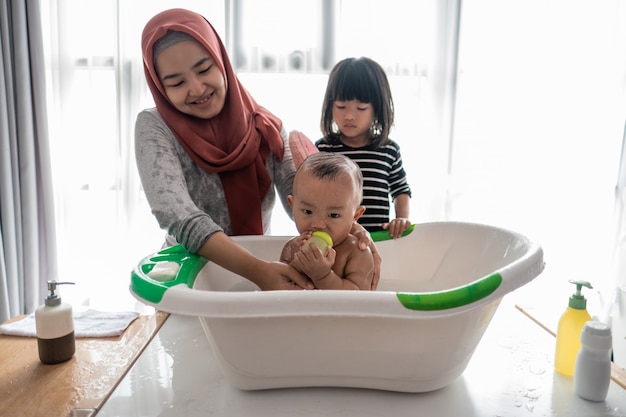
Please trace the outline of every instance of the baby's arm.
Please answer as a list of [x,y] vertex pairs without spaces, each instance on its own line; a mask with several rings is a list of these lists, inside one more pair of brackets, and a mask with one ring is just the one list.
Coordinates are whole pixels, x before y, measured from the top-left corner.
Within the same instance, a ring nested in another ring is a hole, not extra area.
[[305,275],[312,280],[317,288],[320,289],[315,283],[325,278],[332,272],[332,268],[335,262],[336,256],[336,251],[332,248],[328,246],[326,255],[323,254],[319,247],[312,243],[302,242],[293,254],[293,258],[289,264],[295,269]]
[[348,245],[349,252],[345,258],[345,265],[342,269],[340,266],[334,265],[335,270],[338,267],[343,270],[343,277],[339,276],[333,268],[324,276],[316,278],[309,276],[317,289],[333,289],[356,290],[368,290],[372,289],[372,281],[374,277],[374,257],[369,247],[365,249],[360,249],[356,237],[350,242],[343,243]]
[[341,245],[348,245],[349,254],[340,257],[346,261],[344,268],[339,267],[344,273],[343,277],[336,273],[333,269],[338,256],[336,250],[330,247],[326,248],[328,252],[325,257],[319,248],[313,244],[309,245],[303,244],[310,235],[304,235],[290,239],[285,245],[281,254],[280,261],[288,264],[299,272],[311,279],[316,289],[372,290],[372,283],[374,276],[374,257],[370,248],[361,249],[357,246],[359,242],[356,237],[347,238],[351,241]]
[[[369,246],[365,251],[355,247],[349,255],[345,268],[343,280],[346,284],[349,283],[361,290],[370,290],[374,274],[374,258]],[[317,287],[317,283],[313,284]]]

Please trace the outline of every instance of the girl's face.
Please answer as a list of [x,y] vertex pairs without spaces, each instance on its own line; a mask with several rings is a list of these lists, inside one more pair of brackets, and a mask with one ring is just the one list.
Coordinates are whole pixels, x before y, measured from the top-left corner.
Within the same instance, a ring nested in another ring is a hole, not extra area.
[[295,223],[299,234],[308,231],[324,231],[330,235],[336,246],[345,240],[350,232],[353,224],[363,213],[365,209],[360,204],[360,197],[355,180],[348,175],[344,175],[335,180],[319,179],[306,170],[297,173],[293,186],[293,195],[288,196],[288,201],[292,209]]
[[224,77],[213,58],[207,50],[197,42],[189,40],[177,43],[163,50],[156,59],[156,71],[168,98],[174,107],[183,113],[204,119],[209,119],[220,113],[224,106],[226,95],[226,85]]
[[334,101],[332,110],[333,114],[333,118],[341,133],[343,142],[354,147],[367,145],[370,141],[371,135],[369,130],[374,118],[374,113],[373,106],[369,103],[363,103],[357,100],[351,100],[349,101]]

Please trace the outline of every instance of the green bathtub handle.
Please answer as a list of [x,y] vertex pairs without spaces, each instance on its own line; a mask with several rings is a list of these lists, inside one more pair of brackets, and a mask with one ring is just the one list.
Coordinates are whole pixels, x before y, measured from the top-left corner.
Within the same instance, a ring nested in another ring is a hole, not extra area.
[[443,310],[458,307],[469,304],[484,298],[493,293],[499,287],[502,282],[502,276],[498,273],[494,273],[466,285],[448,290],[424,293],[397,293],[396,295],[402,305],[408,309],[419,311],[428,311]]
[[[177,285],[184,284],[190,288],[192,288],[200,271],[206,264],[209,260],[199,255],[189,253],[185,248],[180,245],[176,245],[164,249],[143,259],[131,272],[131,283],[130,287],[132,291],[143,299],[152,303],[157,304],[161,301],[166,291],[170,288]],[[163,263],[166,262],[173,262],[179,265],[178,270],[174,276],[169,279],[158,279],[152,278],[149,274],[158,263]]]

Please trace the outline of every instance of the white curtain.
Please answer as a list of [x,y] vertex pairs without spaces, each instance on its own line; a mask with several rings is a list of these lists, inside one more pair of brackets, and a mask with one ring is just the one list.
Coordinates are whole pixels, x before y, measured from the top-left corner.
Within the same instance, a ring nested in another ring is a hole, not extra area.
[[[132,153],[132,126],[138,110],[150,105],[140,60],[140,32],[150,15],[169,7],[184,7],[199,11],[215,24],[235,56],[239,45],[248,58],[238,75],[257,101],[278,114],[289,128],[299,129],[315,140],[319,134],[319,111],[328,74],[312,63],[312,70],[281,69],[281,58],[304,47],[304,62],[319,53],[318,28],[274,12],[324,5],[323,11],[333,8],[337,21],[333,47],[334,59],[367,54],[385,65],[392,85],[397,117],[392,138],[400,144],[413,193],[411,219],[416,222],[439,220],[477,221],[510,228],[542,243],[549,266],[536,284],[545,284],[546,291],[537,291],[537,298],[569,293],[568,278],[589,279],[597,288],[614,283],[607,267],[611,252],[613,194],[623,122],[619,103],[626,60],[624,52],[626,2],[618,0],[597,1],[489,0],[461,1],[360,0],[289,2],[278,8],[279,0],[184,0],[101,1],[46,0],[58,21],[51,33],[56,36],[58,70],[54,111],[63,112],[51,118],[58,215],[60,273],[65,279],[83,281],[74,289],[112,301],[128,294],[128,272],[140,258],[159,247],[163,236],[142,197]],[[274,234],[293,233],[293,225],[278,204],[272,228]],[[402,13],[411,3],[420,13]],[[545,308],[562,309],[559,303],[545,303]],[[311,22],[328,17],[311,13]],[[281,229],[281,215],[287,227]]]
[[[593,317],[606,318],[606,310],[612,307],[616,277],[624,282],[623,272],[618,278],[612,264],[616,226],[612,217],[626,112],[626,2],[619,0],[592,1],[494,0],[476,0],[463,3],[459,65],[460,71],[455,122],[451,195],[452,219],[488,222],[519,231],[542,244],[547,267],[537,280],[515,292],[521,305],[534,308],[539,318],[554,329],[574,287],[567,280],[588,280],[595,289],[586,292],[588,310]],[[626,265],[626,254],[617,252],[615,257]],[[624,334],[613,340],[624,342]],[[622,175],[619,187],[625,185]]]
[[[615,285],[615,305],[611,312],[613,315],[613,338],[614,360],[617,365],[626,369],[626,125],[625,125],[623,139],[621,156],[617,182],[615,190],[615,248],[613,261]],[[608,302],[612,301],[612,297],[608,297]]]
[[56,264],[54,213],[48,143],[43,56],[39,1],[9,0],[0,3],[0,226],[0,322],[19,314],[31,313],[42,302],[45,295],[46,281],[56,279],[57,263]]
[[[57,209],[59,272],[63,279],[77,282],[76,286],[63,288],[65,300],[85,305],[110,307],[134,301],[127,291],[130,270],[144,256],[159,249],[164,237],[149,209],[139,183],[133,152],[133,131],[136,114],[153,103],[145,83],[140,52],[140,34],[147,20],[157,12],[172,7],[190,8],[207,17],[223,37],[233,56],[237,55],[235,29],[243,27],[248,38],[241,39],[249,64],[255,55],[262,63],[261,53],[275,54],[278,64],[291,53],[305,50],[305,61],[327,46],[316,43],[324,16],[316,14],[333,9],[332,23],[337,18],[334,60],[347,56],[370,55],[389,68],[399,113],[394,132],[406,152],[420,158],[420,170],[412,170],[417,177],[431,165],[436,166],[438,179],[445,176],[447,152],[445,133],[451,119],[449,81],[456,73],[453,61],[439,44],[440,39],[451,37],[446,43],[452,47],[458,34],[445,29],[456,29],[459,1],[359,0],[294,2],[287,0],[232,0],[145,0],[123,1],[46,0],[41,3],[49,7],[51,81],[54,94],[51,121],[51,142]],[[288,128],[302,130],[314,140],[319,134],[319,113],[328,73],[312,62],[311,68],[240,68],[239,77],[258,102],[278,114]],[[277,204],[272,223],[273,234],[291,234],[295,229],[281,205]],[[405,10],[409,4],[420,8],[417,16],[402,15],[403,31],[392,21],[398,10]],[[440,201],[425,203],[428,197],[420,197],[415,216],[424,218],[417,211],[439,211]],[[314,10],[315,24],[289,18],[306,8]],[[389,46],[404,34],[401,56],[392,56]],[[379,31],[367,32],[367,38],[355,36],[354,28],[379,26]],[[437,158],[432,158],[425,150],[436,150]],[[266,49],[275,45],[284,48],[277,51]],[[415,189],[418,194],[423,187],[415,182]],[[446,100],[434,99],[448,93]],[[239,5],[243,15],[237,20]],[[439,109],[448,105],[447,113]],[[436,68],[429,71],[431,61]],[[285,33],[292,34],[287,41]]]
[[128,290],[130,272],[137,262],[145,256],[160,249],[166,233],[160,229],[148,206],[141,187],[135,162],[133,135],[136,115],[143,109],[154,106],[145,82],[141,57],[141,31],[148,20],[159,11],[174,7],[184,7],[196,10],[208,16],[214,15],[223,28],[224,13],[223,0],[139,0],[135,1],[107,0],[90,1],[78,0],[41,0],[44,29],[47,33],[45,47],[48,88],[52,92],[49,106],[51,154],[56,213],[58,265],[59,277],[77,284],[62,289],[64,300],[76,305],[105,309],[129,309],[136,305]]

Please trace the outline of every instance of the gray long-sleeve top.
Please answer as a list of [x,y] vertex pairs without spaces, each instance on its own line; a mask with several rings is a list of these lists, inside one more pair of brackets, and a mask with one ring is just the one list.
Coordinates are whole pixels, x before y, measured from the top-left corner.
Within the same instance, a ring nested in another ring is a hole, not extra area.
[[[184,150],[155,108],[143,110],[138,116],[135,125],[135,148],[137,165],[143,188],[152,211],[161,228],[168,231],[167,245],[180,244],[192,253],[197,252],[210,236],[220,230],[231,236],[231,224],[224,192],[219,174],[206,172],[195,163]],[[271,153],[266,162],[266,167],[273,184],[262,202],[262,216],[265,235],[269,233],[272,213],[277,191],[284,208],[291,218],[291,214],[286,197],[291,193],[295,169],[288,143],[288,134],[284,127],[281,132],[285,145],[284,158],[280,162]]]

